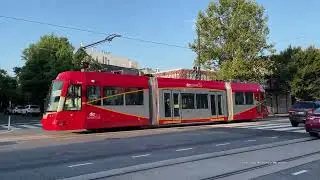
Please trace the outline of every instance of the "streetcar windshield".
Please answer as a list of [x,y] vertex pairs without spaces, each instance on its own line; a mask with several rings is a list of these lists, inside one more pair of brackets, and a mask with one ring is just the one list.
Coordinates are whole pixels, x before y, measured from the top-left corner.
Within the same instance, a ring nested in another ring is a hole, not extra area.
[[63,82],[61,81],[53,81],[50,89],[51,89],[48,95],[47,102],[47,112],[50,112],[57,111],[60,99],[62,87],[63,86]]

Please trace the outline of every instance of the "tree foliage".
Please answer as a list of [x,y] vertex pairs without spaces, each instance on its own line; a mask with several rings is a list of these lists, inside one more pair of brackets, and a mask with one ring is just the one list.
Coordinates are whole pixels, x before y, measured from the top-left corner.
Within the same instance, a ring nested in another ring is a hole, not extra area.
[[17,82],[15,78],[8,75],[8,74],[5,70],[1,69],[0,70],[0,108],[8,106],[10,100],[13,103],[19,103],[20,99],[19,98],[21,97],[19,93],[18,88]]
[[[269,30],[267,26],[267,18],[264,14],[264,8],[251,0],[219,0],[219,2],[210,2],[206,10],[199,12],[196,24],[198,35],[199,36],[190,46],[193,50],[201,55],[197,62],[198,63],[210,69],[216,61],[222,70],[218,72],[219,76],[225,79],[244,78],[249,76],[261,66],[252,66],[255,64],[266,65],[262,68],[261,72],[270,66],[269,61],[262,62],[264,54],[272,51],[272,46],[267,43],[267,37],[269,33]],[[242,70],[250,71],[245,73],[237,69],[239,65]],[[259,76],[257,80],[261,79]]]
[[41,37],[37,43],[31,44],[23,51],[22,59],[25,60],[25,65],[20,69],[15,67],[14,71],[18,74],[19,80],[23,91],[30,95],[28,99],[29,103],[34,103],[41,104],[47,93],[50,84],[52,80],[56,77],[58,73],[65,71],[70,70],[74,68],[73,63],[73,47],[66,37],[58,37],[52,34],[50,35],[46,35]]
[[320,50],[312,46],[305,49],[303,49],[300,47],[294,47],[290,46],[278,54],[271,57],[271,58],[274,63],[274,72],[273,77],[277,79],[279,86],[279,90],[290,92],[295,98],[303,100],[309,100],[320,99]]
[[292,80],[298,69],[295,62],[295,56],[297,53],[301,53],[303,50],[299,47],[293,47],[290,45],[289,47],[282,51],[278,54],[271,55],[271,59],[274,64],[273,69],[273,75],[271,76],[277,80],[278,88],[278,89],[286,92],[291,91],[291,89],[290,84]]
[[295,68],[297,69],[296,73],[293,75],[293,79],[290,83],[292,93],[296,98],[307,100],[320,99],[320,50],[312,46],[311,46],[306,49],[306,50],[298,52],[294,57]]

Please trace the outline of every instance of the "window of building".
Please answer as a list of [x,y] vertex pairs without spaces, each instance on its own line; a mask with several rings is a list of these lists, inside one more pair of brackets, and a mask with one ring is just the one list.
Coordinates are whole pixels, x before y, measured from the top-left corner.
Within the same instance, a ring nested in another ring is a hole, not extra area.
[[143,105],[144,98],[143,97],[143,88],[126,88],[125,91],[126,95],[125,93],[125,99],[126,105]]
[[238,105],[243,105],[244,103],[244,97],[243,92],[236,92],[235,95],[235,104]]
[[81,103],[82,105],[81,96],[81,85],[74,85],[70,84],[68,90],[67,95],[63,109],[66,110],[81,110]]
[[194,94],[190,93],[181,93],[182,101],[182,109],[195,109],[195,105]]
[[253,105],[254,102],[253,97],[253,93],[251,92],[246,92],[245,95],[245,101],[247,105]]
[[124,92],[125,92],[124,88],[116,87],[104,87],[104,94],[103,105],[124,105]]
[[197,109],[208,109],[208,95],[206,94],[196,94]]
[[87,100],[88,104],[96,105],[100,106],[101,104],[101,98],[100,87],[96,86],[88,86],[87,89]]

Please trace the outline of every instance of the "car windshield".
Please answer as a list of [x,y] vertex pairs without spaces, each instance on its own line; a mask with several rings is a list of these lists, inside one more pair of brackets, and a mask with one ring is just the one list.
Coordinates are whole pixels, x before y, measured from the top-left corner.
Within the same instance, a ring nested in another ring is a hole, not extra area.
[[60,98],[63,82],[59,81],[53,81],[52,85],[51,86],[51,90],[49,94],[48,95],[47,102],[48,100],[47,107],[47,112],[57,111]]
[[296,109],[309,109],[314,108],[314,104],[310,102],[311,103],[307,102],[301,102],[294,104],[292,107]]
[[313,112],[316,114],[320,114],[320,108],[318,108]]

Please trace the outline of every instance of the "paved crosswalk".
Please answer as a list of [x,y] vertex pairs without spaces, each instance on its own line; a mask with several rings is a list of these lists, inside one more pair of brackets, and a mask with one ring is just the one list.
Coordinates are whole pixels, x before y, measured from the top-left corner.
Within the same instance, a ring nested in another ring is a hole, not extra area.
[[299,127],[292,127],[292,126],[289,120],[285,120],[283,121],[272,121],[256,122],[240,123],[226,124],[218,125],[218,127],[227,127],[234,128],[249,129],[264,130],[281,131],[299,133],[306,133],[303,123],[302,125],[301,123]]
[[[11,124],[10,127],[11,130],[29,129],[33,129],[42,128],[42,125],[39,123],[30,123],[24,124],[20,123],[18,124]],[[8,130],[8,125],[0,125],[0,131]]]

